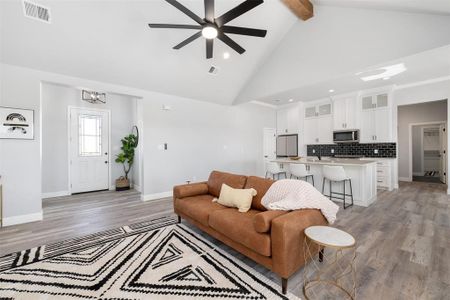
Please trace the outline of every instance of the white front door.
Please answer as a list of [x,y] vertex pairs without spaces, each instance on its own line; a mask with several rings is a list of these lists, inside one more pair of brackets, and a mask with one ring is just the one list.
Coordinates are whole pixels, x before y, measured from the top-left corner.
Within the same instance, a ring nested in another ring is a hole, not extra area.
[[275,159],[276,157],[276,129],[272,128],[264,128],[263,144],[263,148],[264,172],[267,172],[266,168],[267,162],[268,162]]
[[446,177],[447,169],[447,138],[446,125],[441,123],[440,128],[440,168],[439,172],[440,180],[443,184],[447,183]]
[[69,114],[70,126],[69,147],[70,158],[70,175],[71,193],[77,193],[104,190],[109,189],[109,111],[92,110],[80,108],[70,108]]

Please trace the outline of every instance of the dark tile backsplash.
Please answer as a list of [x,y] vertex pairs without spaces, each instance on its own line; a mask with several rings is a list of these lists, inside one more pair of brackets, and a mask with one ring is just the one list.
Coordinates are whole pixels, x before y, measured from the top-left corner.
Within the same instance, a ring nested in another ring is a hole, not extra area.
[[[314,156],[319,153],[323,156],[333,156],[330,150],[334,149],[334,155],[355,155],[369,157],[373,157],[396,158],[396,143],[372,143],[368,144],[356,143],[344,143],[340,144],[334,144],[312,145],[307,145],[307,156]],[[373,153],[375,149],[378,149],[378,154]],[[313,153],[313,149],[315,149],[316,153]]]

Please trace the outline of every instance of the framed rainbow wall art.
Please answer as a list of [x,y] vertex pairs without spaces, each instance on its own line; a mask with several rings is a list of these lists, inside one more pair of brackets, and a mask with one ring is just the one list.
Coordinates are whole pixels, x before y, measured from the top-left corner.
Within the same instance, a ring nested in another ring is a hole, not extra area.
[[26,139],[30,140],[34,139],[34,111],[29,109],[25,109],[6,107],[0,107],[0,139]]

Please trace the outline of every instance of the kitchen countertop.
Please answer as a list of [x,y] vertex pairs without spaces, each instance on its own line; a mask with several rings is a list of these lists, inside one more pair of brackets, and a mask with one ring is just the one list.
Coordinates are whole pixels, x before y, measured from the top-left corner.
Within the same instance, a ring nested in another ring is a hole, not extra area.
[[353,158],[348,159],[342,158],[322,157],[322,160],[320,160],[316,157],[306,157],[299,160],[292,160],[288,158],[280,158],[273,160],[273,162],[282,163],[296,163],[314,165],[330,165],[353,166],[365,166],[371,164],[376,163],[376,161],[355,159]]

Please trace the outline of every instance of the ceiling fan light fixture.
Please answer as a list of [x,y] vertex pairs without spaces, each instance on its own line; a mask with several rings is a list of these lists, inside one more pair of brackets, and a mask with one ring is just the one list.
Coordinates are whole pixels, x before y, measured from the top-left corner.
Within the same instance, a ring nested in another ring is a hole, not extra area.
[[209,39],[213,39],[217,37],[218,35],[218,31],[214,26],[208,25],[210,26],[205,26],[202,30],[202,34],[204,38]]

